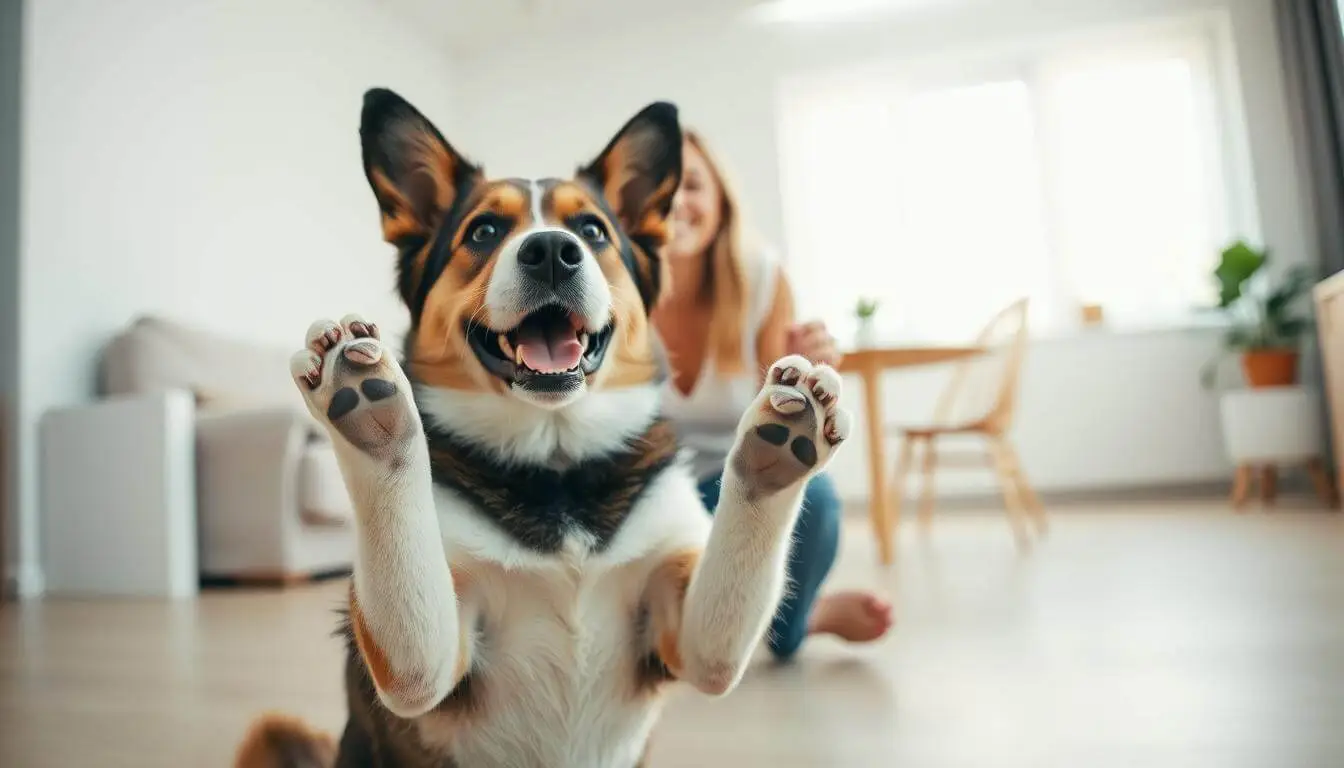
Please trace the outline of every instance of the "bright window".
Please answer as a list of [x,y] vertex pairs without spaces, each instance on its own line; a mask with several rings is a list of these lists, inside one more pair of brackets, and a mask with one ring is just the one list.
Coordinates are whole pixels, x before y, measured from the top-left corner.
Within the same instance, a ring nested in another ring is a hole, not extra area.
[[1032,298],[1032,327],[1050,329],[1076,324],[1080,303],[1100,303],[1111,320],[1147,324],[1177,321],[1211,299],[1208,275],[1220,246],[1240,232],[1232,219],[1216,94],[1211,36],[1195,35],[1069,54],[1020,56],[958,76],[935,79],[893,71],[793,84],[783,92],[781,137],[787,246],[801,310],[847,328],[860,295],[883,300],[877,324],[884,335],[910,339],[947,340],[972,335],[999,308],[1024,295]]

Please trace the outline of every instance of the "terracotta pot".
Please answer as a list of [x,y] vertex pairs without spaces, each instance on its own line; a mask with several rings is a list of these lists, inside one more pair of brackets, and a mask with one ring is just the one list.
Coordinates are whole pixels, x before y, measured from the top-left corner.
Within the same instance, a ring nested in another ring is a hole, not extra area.
[[1299,355],[1298,351],[1289,349],[1261,349],[1245,351],[1241,358],[1243,372],[1250,387],[1255,388],[1290,386],[1297,382],[1297,371]]

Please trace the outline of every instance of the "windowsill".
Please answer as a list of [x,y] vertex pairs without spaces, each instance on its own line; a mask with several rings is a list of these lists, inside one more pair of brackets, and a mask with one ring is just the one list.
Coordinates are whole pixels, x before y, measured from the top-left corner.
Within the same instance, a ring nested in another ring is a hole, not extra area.
[[[1140,337],[1140,336],[1221,332],[1230,326],[1225,316],[1210,312],[1142,321],[1133,319],[1109,320],[1094,326],[1079,325],[1029,330],[1029,340],[1034,343],[1071,342],[1095,339]],[[961,346],[971,342],[971,338],[884,333],[879,328],[872,346],[887,347]],[[845,344],[841,335],[841,343],[848,351],[854,348],[852,344]]]

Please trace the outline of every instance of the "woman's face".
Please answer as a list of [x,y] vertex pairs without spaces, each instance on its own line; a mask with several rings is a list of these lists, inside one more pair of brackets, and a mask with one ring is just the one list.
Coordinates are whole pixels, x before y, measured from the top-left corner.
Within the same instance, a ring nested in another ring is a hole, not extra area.
[[703,256],[718,233],[721,223],[722,199],[720,187],[704,155],[688,141],[684,143],[682,180],[674,198],[671,212],[672,234],[665,251],[669,258],[697,258]]

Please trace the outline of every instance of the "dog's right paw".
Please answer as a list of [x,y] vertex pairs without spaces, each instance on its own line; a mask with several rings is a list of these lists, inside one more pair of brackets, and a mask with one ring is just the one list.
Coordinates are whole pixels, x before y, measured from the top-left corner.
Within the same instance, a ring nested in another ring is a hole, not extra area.
[[313,416],[325,425],[334,438],[342,438],[358,449],[376,458],[390,458],[399,454],[418,431],[419,419],[408,380],[388,349],[380,341],[377,326],[350,314],[339,323],[321,319],[310,326],[305,341],[306,349],[295,354],[291,361],[291,372]]

